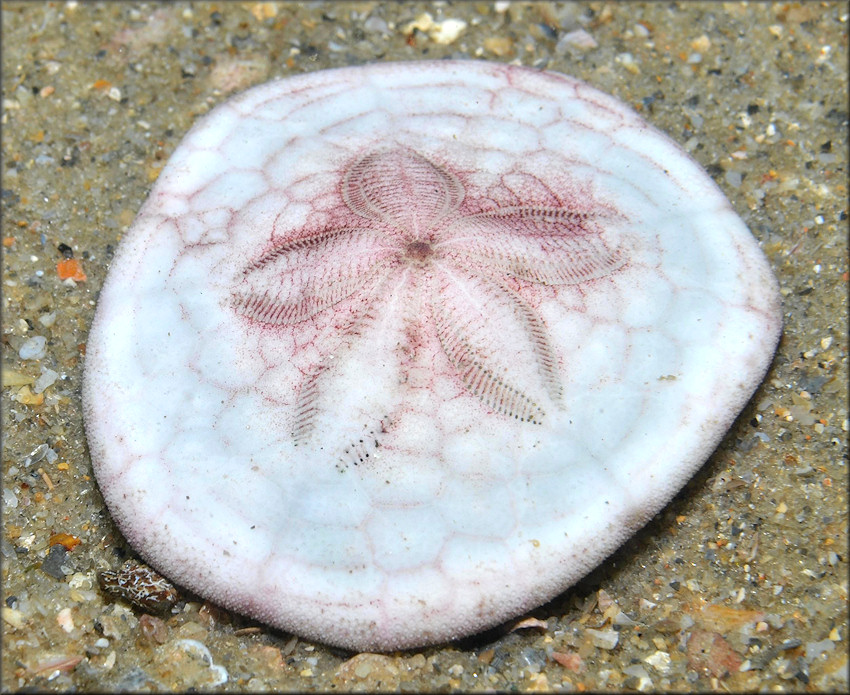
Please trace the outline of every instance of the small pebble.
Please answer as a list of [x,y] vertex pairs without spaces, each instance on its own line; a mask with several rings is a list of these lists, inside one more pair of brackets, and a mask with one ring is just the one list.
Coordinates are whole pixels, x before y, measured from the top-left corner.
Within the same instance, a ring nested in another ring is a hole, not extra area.
[[648,664],[657,670],[660,674],[665,675],[670,671],[671,665],[671,658],[668,652],[661,651],[657,651],[644,659]]
[[431,31],[428,32],[431,39],[437,43],[445,45],[450,44],[456,40],[465,30],[467,26],[467,22],[456,19],[447,19],[440,23],[436,23]]
[[721,635],[703,630],[694,630],[689,637],[687,645],[688,667],[694,671],[717,678],[721,678],[738,671],[743,661],[740,656]]
[[38,320],[41,325],[45,327],[49,327],[55,324],[57,316],[56,311],[44,314],[39,317]]
[[214,663],[211,652],[202,642],[192,639],[179,639],[173,643],[173,647],[181,649],[200,658],[207,666],[211,673],[211,679],[208,685],[213,686],[221,685],[228,681],[229,675],[225,667]]
[[618,626],[634,626],[638,624],[623,611],[619,610],[612,618],[612,624]]
[[14,491],[8,487],[4,487],[3,492],[3,500],[4,506],[8,507],[12,509],[17,508],[18,504],[18,499]]
[[111,670],[115,663],[117,659],[117,654],[113,649],[104,661],[103,666],[104,670]]
[[416,30],[427,33],[431,40],[443,45],[447,45],[455,41],[465,30],[467,26],[467,22],[455,19],[446,19],[436,23],[430,13],[425,12],[402,28],[402,33],[406,35],[410,35]]
[[[3,606],[2,609],[2,617],[5,623],[6,623],[13,628],[19,629],[24,626],[25,622],[23,613],[19,610]],[[6,635],[8,638],[8,631]]]
[[601,612],[605,612],[609,608],[615,604],[614,600],[604,589],[600,589],[597,593],[597,604]]
[[567,33],[560,37],[555,47],[556,54],[561,55],[565,54],[570,49],[585,50],[589,50],[597,47],[598,45],[594,38],[587,32],[581,28]]
[[610,650],[617,646],[619,638],[619,633],[616,631],[611,629],[599,630],[589,628],[585,631],[591,638],[592,644],[598,648]]
[[521,620],[512,627],[510,631],[511,632],[524,629],[539,628],[546,630],[548,626],[547,621],[531,617]]
[[580,673],[584,671],[584,665],[582,657],[577,652],[560,652],[554,651],[550,657],[565,668],[576,673]]
[[60,627],[67,633],[69,633],[73,631],[75,627],[70,608],[66,607],[59,611],[57,615],[56,620]]
[[398,688],[400,683],[400,672],[395,658],[380,654],[366,653],[361,653],[344,662],[338,667],[334,677],[334,682],[340,689],[365,689],[374,691],[378,689],[387,690],[393,690]]
[[704,52],[708,50],[711,46],[711,42],[709,38],[704,34],[699,37],[691,42],[691,48],[695,51]]
[[501,36],[497,37],[489,37],[483,40],[483,45],[486,50],[500,57],[504,57],[510,55],[514,52],[514,41],[511,37],[505,36]]
[[139,627],[142,639],[149,644],[162,644],[166,642],[168,637],[168,628],[163,620],[155,616],[147,614],[143,614],[139,619]]
[[623,671],[626,675],[639,679],[636,687],[640,692],[645,692],[653,688],[653,683],[645,669],[642,666],[634,664],[623,669]]
[[56,382],[59,376],[57,372],[48,368],[44,368],[41,374],[35,382],[32,389],[35,394],[41,393]]
[[67,556],[67,552],[64,546],[57,544],[50,547],[48,554],[42,563],[41,568],[43,572],[58,580],[64,580],[65,574],[62,568]]
[[365,31],[370,33],[385,34],[388,32],[388,26],[386,21],[380,17],[370,16],[364,23],[363,27]]
[[835,647],[835,643],[828,639],[825,639],[817,642],[808,642],[805,646],[805,658],[810,664],[824,653],[833,651]]
[[725,171],[725,179],[728,184],[733,187],[736,188],[740,187],[743,178],[741,172],[731,170]]
[[47,341],[45,337],[41,336],[34,336],[24,342],[21,346],[18,352],[20,358],[24,360],[38,360],[44,358],[46,354],[46,347]]

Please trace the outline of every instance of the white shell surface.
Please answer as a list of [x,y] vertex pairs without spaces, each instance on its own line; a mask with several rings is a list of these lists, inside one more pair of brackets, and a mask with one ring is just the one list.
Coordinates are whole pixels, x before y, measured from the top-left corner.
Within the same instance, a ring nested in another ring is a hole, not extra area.
[[452,639],[484,629],[549,600],[588,572],[658,511],[709,456],[762,379],[782,328],[777,284],[754,239],[709,177],[677,146],[615,99],[565,75],[491,63],[442,61],[376,65],[319,72],[260,85],[224,103],[195,125],[174,153],[119,249],[101,293],[87,348],[84,396],[86,426],[95,473],[109,508],[128,541],[162,573],[211,600],[302,636],[355,649],[396,649]]

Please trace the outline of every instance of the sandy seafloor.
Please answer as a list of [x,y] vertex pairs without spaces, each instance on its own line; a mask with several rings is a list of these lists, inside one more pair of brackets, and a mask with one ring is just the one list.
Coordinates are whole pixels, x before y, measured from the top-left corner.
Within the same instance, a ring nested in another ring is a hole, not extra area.
[[[3,377],[2,688],[6,690],[432,690],[844,690],[847,686],[847,159],[847,3],[338,3],[330,4],[5,2],[2,6],[3,84]],[[622,99],[687,149],[709,171],[758,239],[778,276],[784,301],[785,332],[768,376],[715,454],[673,502],[623,548],[575,587],[531,614],[546,624],[387,656],[357,656],[272,630],[186,595],[160,622],[98,588],[94,574],[132,555],[110,519],[93,477],[83,431],[80,390],[87,332],[112,253],[168,157],[195,119],[236,91],[274,77],[375,61],[450,57],[509,62],[566,72]],[[58,279],[59,244],[70,246],[88,279],[78,283]],[[18,351],[34,335],[48,339],[40,359],[22,359]]]

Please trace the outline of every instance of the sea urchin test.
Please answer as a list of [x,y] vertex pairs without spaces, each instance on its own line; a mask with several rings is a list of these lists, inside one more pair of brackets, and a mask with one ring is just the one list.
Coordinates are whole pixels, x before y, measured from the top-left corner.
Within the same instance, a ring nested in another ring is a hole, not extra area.
[[446,61],[375,65],[317,72],[260,85],[226,101],[197,123],[172,155],[118,251],[102,289],[87,346],[84,392],[85,422],[94,469],[108,507],[128,542],[161,573],[213,602],[309,639],[360,650],[389,650],[451,640],[496,625],[556,596],[598,564],[667,503],[714,449],[764,376],[782,328],[777,284],[755,240],[708,176],[677,146],[615,99],[565,75],[491,63]]

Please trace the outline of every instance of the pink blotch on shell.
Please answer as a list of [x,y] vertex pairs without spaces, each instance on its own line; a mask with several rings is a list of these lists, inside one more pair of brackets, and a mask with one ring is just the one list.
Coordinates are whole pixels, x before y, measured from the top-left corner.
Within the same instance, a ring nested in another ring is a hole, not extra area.
[[94,468],[109,509],[128,540],[158,571],[210,600],[296,634],[357,650],[390,650],[446,641],[483,630],[548,601],[587,573],[665,505],[714,449],[764,376],[782,328],[777,284],[758,245],[710,178],[677,146],[615,99],[565,75],[492,63],[446,61],[375,65],[318,72],[263,84],[225,102],[196,124],[174,153],[120,247],[101,293],[88,344],[84,389],[85,421]]

